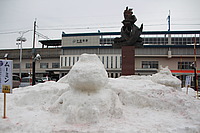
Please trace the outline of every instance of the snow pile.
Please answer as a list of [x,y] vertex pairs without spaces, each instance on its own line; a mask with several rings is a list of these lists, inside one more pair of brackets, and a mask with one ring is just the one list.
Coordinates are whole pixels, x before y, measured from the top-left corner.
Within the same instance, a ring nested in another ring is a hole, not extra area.
[[119,99],[117,96],[112,90],[108,90],[103,88],[108,82],[108,77],[107,73],[97,55],[92,55],[84,54],[80,56],[80,60],[74,65],[67,76],[68,78],[64,77],[64,79],[68,79],[68,82],[71,88],[71,89],[63,94],[55,103],[50,109],[53,112],[62,112],[66,120],[67,123],[95,123],[99,122],[99,118],[109,117],[113,117],[120,118],[122,115],[121,102],[120,104]]
[[[103,68],[96,55],[90,55],[84,54],[71,70],[69,74],[61,79],[57,82],[47,82],[40,84],[34,86],[14,89],[12,94],[7,94],[7,119],[0,119],[0,133],[34,133],[38,132],[47,133],[126,133],[200,133],[200,105],[200,101],[190,95],[186,95],[186,93],[179,90],[180,81],[171,75],[168,69],[164,68],[158,73],[152,76],[140,76],[136,75],[130,76],[124,76],[114,79],[107,77],[107,74]],[[3,114],[3,95],[0,95],[0,113]],[[193,94],[189,90],[189,94]]]
[[152,77],[152,81],[153,81],[159,84],[163,84],[164,85],[173,87],[178,90],[181,90],[181,81],[177,78],[173,76],[171,72],[168,68],[168,67],[163,68],[161,65],[160,70],[160,72],[156,74],[155,73]]

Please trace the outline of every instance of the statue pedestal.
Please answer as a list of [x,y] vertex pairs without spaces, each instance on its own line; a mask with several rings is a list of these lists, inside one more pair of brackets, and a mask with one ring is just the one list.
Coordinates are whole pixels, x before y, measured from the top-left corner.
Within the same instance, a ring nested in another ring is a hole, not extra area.
[[122,46],[122,76],[133,75],[135,74],[135,46]]

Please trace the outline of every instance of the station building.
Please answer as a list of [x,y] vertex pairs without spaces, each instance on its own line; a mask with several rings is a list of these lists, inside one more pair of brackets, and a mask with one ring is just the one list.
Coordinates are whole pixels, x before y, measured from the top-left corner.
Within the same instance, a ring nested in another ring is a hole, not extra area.
[[[68,73],[72,66],[79,60],[79,56],[84,53],[93,54],[97,54],[104,65],[104,66],[108,73],[109,77],[117,78],[117,77],[121,76],[121,68],[122,64],[121,49],[112,47],[113,39],[120,36],[120,32],[107,32],[105,33],[86,33],[68,34],[62,33],[62,39],[54,40],[42,40],[38,41],[42,44],[42,48],[37,48],[36,53],[41,55],[42,59],[40,62],[36,62],[36,72],[37,76],[44,76],[48,75],[56,79],[58,79]],[[194,62],[196,62],[198,71],[197,70],[197,74],[200,75],[200,47],[199,43],[200,37],[200,31],[154,31],[150,32],[143,32],[142,37],[144,40],[144,48],[135,48],[135,74],[140,75],[150,75],[155,73],[159,71],[159,67],[162,65],[163,67],[168,66],[172,73],[174,75],[178,77],[182,80],[184,85],[185,76],[189,75],[194,76],[194,71],[191,65]],[[31,73],[32,63],[31,57],[31,53],[32,49],[23,49],[22,64],[22,73],[24,77]],[[4,57],[2,56],[6,53],[10,54],[8,58],[13,60],[13,73],[18,74],[20,65],[19,62],[19,49],[13,49],[11,50],[1,50],[0,57]]]

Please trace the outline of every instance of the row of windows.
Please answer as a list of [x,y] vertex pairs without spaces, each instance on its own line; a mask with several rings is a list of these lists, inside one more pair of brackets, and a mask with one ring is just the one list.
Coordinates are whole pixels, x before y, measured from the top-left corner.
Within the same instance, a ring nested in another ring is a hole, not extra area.
[[157,61],[142,61],[142,68],[154,68],[158,69],[159,65],[159,62]]
[[[115,56],[99,56],[100,59],[104,65],[105,68],[121,68],[122,63],[122,59],[121,56],[117,55]],[[73,66],[79,59],[79,57],[77,56],[75,57],[61,57],[61,66]],[[158,69],[159,67],[159,61],[142,61],[141,63],[141,67],[145,69],[149,69],[153,68]],[[191,66],[189,66],[193,63],[191,62],[178,62],[178,69],[191,69]]]
[[[108,56],[104,56],[100,55],[98,56],[100,60],[101,60],[104,65],[105,68],[121,68],[122,64],[122,57],[120,55]],[[61,58],[61,66],[64,67],[70,67],[74,65],[76,61],[77,62],[79,59],[79,57],[77,56],[64,56],[62,57]],[[159,65],[159,62],[157,61],[142,61],[142,68],[154,68],[158,69]]]
[[[99,56],[99,58],[102,62],[103,63],[105,68],[121,68],[122,62],[121,56],[117,55],[115,56]],[[68,56],[69,57],[63,56],[65,57],[61,57],[61,66],[64,67],[70,67],[74,65],[79,59],[79,57],[77,56],[72,56],[74,57]]]
[[191,66],[191,64],[194,62],[178,62],[178,69],[192,69]]
[[[157,68],[157,70],[159,66],[159,62],[157,61],[142,61],[142,68]],[[194,62],[178,62],[178,69],[192,69],[191,66],[191,64]]]
[[[142,61],[142,68],[154,68],[158,69],[159,65],[159,62],[157,61]],[[194,62],[178,62],[178,69],[192,69],[191,66],[191,64]]]
[[[49,68],[49,63],[40,63],[40,68],[42,69]],[[52,68],[60,68],[60,63],[52,63]],[[20,64],[18,63],[14,63],[13,65],[13,69],[19,69],[20,68]],[[25,66],[25,68],[29,69],[27,68],[32,68],[32,63],[26,63]]]
[[[99,56],[100,60],[101,60],[105,67],[106,68],[121,68],[121,63],[122,61],[121,56]],[[150,68],[154,68],[158,69],[159,65],[159,62],[157,61],[142,61],[142,68],[148,69]],[[77,57],[64,57],[65,60],[64,60],[64,66],[71,66],[75,64],[79,59],[78,55]],[[190,65],[194,62],[178,62],[178,69],[191,69],[191,67]],[[45,68],[49,68],[49,63],[40,63],[40,68],[45,69]],[[52,63],[52,68],[60,68],[60,63]],[[13,67],[14,69],[18,69],[20,68],[20,64],[19,63],[15,63],[14,65],[13,63]],[[30,63],[26,63],[25,66],[25,68],[32,68],[32,64]],[[62,56],[61,60],[64,58]],[[63,67],[63,64],[61,63],[61,64]],[[63,61],[61,61],[62,63]]]

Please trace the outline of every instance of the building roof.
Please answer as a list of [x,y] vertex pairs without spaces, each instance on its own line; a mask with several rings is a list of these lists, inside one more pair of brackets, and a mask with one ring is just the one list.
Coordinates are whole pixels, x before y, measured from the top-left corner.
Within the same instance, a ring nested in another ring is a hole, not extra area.
[[61,39],[58,39],[54,40],[39,40],[40,44],[41,42],[44,48],[45,44],[47,47],[50,46],[61,46]]

